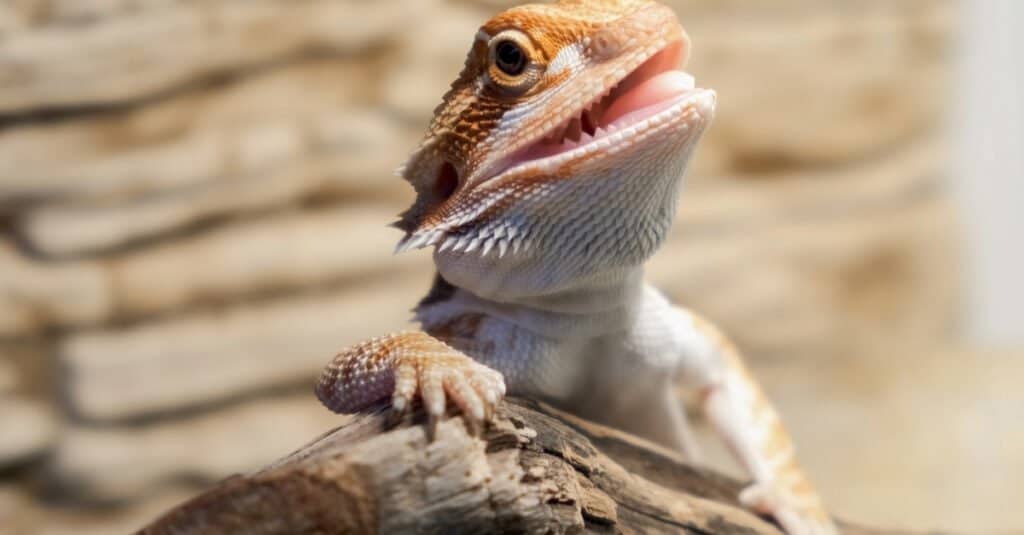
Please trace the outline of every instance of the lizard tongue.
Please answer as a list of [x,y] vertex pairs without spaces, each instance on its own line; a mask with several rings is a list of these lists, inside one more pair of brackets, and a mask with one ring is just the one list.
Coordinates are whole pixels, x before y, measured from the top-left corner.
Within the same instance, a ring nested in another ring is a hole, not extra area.
[[655,114],[663,108],[672,104],[677,98],[694,89],[695,85],[694,78],[687,73],[677,70],[668,70],[646,80],[616,97],[601,117],[602,128],[617,122],[625,123]]

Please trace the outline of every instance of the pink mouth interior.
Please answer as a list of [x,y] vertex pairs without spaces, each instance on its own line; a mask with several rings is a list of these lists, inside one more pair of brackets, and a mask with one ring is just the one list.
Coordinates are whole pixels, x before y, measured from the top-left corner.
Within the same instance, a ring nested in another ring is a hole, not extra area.
[[519,162],[540,159],[571,150],[617,129],[642,120],[668,108],[693,89],[692,78],[678,69],[684,53],[683,41],[671,44],[650,58],[622,80],[606,95],[558,127],[514,159]]
[[668,47],[648,60],[619,84],[606,99],[610,99],[610,104],[602,115],[600,126],[608,126],[625,116],[680,96],[693,88],[690,78],[677,68],[682,52],[682,43],[679,42]]
[[683,95],[692,88],[689,78],[680,71],[673,70],[660,73],[642,83],[615,99],[601,118],[601,126],[607,126],[620,122],[624,118],[632,118],[638,114],[645,115],[644,111],[653,106],[672,101]]

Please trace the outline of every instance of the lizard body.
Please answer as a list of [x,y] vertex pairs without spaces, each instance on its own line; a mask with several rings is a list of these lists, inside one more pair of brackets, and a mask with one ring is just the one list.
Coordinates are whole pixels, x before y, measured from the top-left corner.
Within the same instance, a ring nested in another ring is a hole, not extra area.
[[424,331],[395,334],[365,342],[340,353],[322,374],[316,393],[329,409],[355,413],[388,398],[399,412],[419,397],[432,421],[443,415],[449,402],[459,408],[471,424],[480,426],[507,389],[517,395],[542,399],[584,417],[630,431],[694,457],[698,455],[676,387],[683,384],[698,393],[708,418],[755,481],[739,498],[752,509],[774,516],[789,534],[833,534],[836,529],[794,459],[793,448],[780,419],[742,363],[734,346],[712,325],[690,310],[674,306],[642,279],[642,263],[658,249],[672,225],[683,174],[696,144],[712,119],[716,103],[714,91],[695,88],[692,78],[677,69],[689,53],[689,40],[671,10],[649,0],[563,0],[559,3],[515,7],[488,21],[475,36],[465,67],[438,107],[427,134],[402,171],[418,196],[396,225],[406,233],[397,249],[433,247],[437,275],[433,289],[415,310]]

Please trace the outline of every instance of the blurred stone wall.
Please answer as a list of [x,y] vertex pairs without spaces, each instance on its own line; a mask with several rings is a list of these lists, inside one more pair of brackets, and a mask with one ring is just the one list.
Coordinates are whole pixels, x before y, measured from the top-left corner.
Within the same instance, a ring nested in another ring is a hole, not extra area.
[[[439,98],[462,64],[476,27],[511,1],[472,0],[22,0],[0,4],[0,471],[0,525],[55,532],[90,529],[77,506],[114,506],[120,528],[129,529],[158,509],[152,505],[287,452],[337,422],[311,396],[312,378],[336,350],[362,338],[402,327],[431,277],[428,254],[390,255],[399,233],[384,226],[411,201],[411,189],[391,174],[416,142]],[[946,153],[935,133],[943,111],[953,10],[946,0],[853,0],[848,2],[677,0],[674,5],[696,44],[689,70],[720,94],[720,112],[691,170],[677,229],[648,271],[657,286],[721,322],[757,363],[853,358],[897,340],[935,341],[948,333],[957,303],[955,225],[941,185]],[[74,512],[53,513],[39,499],[75,504]]]

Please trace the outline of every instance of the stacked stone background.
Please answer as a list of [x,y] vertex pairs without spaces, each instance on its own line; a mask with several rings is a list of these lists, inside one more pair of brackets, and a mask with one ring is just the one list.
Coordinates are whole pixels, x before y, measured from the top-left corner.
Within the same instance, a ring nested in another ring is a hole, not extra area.
[[[205,484],[283,455],[338,422],[310,394],[313,376],[338,348],[402,326],[431,278],[428,254],[390,255],[398,233],[384,225],[412,199],[410,189],[391,173],[413,147],[440,96],[460,67],[477,25],[510,2],[477,0],[24,0],[0,4],[0,465],[0,533],[126,532]],[[839,420],[865,435],[914,379],[889,359],[894,352],[919,367],[964,360],[930,348],[949,345],[957,316],[959,253],[954,215],[944,190],[946,151],[940,137],[956,10],[945,0],[858,0],[842,3],[679,0],[672,3],[696,44],[689,70],[720,93],[720,113],[691,172],[676,232],[649,268],[649,276],[672,297],[703,311],[733,333],[777,394],[827,493],[865,521],[899,519],[846,484],[857,473],[834,468],[836,437],[815,435],[831,407],[847,410]],[[926,498],[908,518],[939,514]]]

